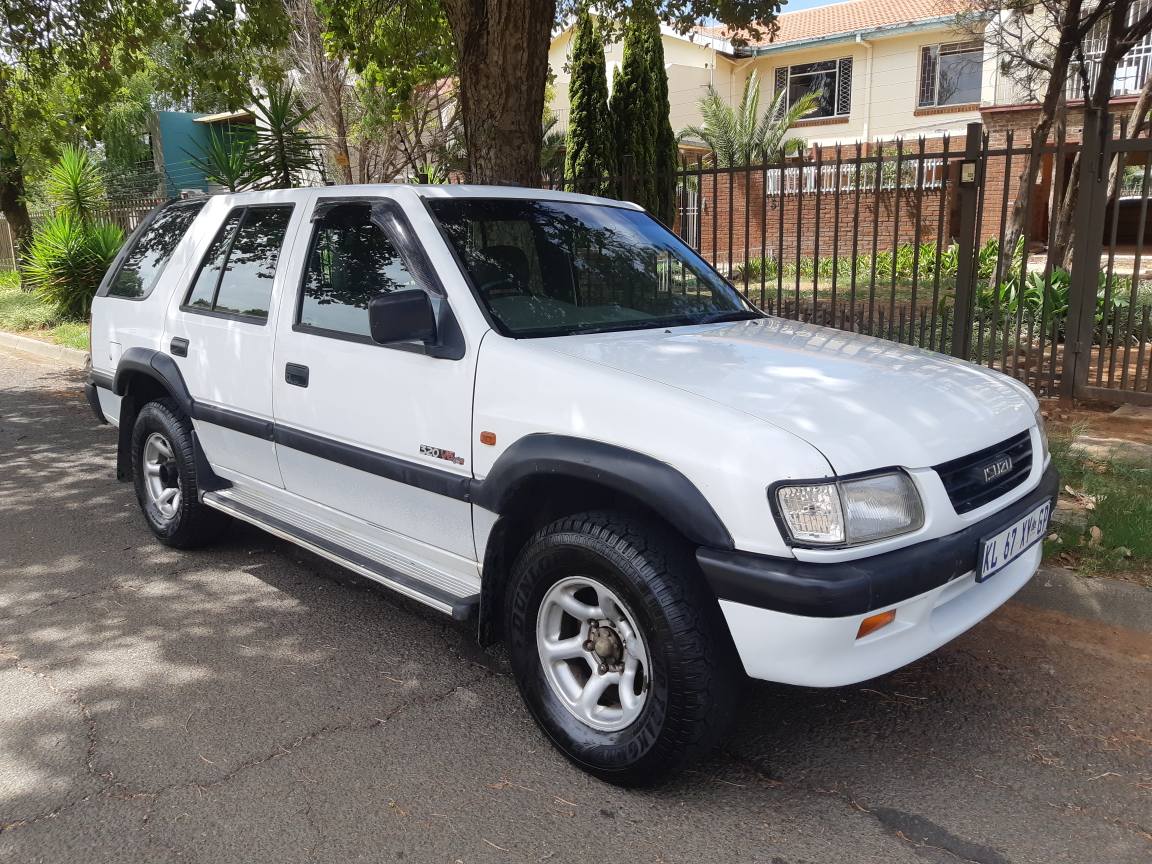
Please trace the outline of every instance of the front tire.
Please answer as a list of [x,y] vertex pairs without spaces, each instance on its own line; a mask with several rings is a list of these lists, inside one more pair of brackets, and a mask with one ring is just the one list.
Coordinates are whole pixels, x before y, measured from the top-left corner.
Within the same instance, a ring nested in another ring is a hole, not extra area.
[[512,668],[521,692],[534,718],[560,751],[577,766],[606,781],[623,786],[652,785],[705,754],[718,743],[733,716],[742,678],[739,663],[716,601],[706,588],[687,543],[662,525],[619,513],[593,512],[562,518],[533,535],[515,562],[507,595],[506,624]]
[[140,507],[152,532],[163,544],[178,548],[194,548],[206,545],[216,539],[227,526],[228,517],[201,504],[197,477],[191,423],[172,400],[164,399],[146,403],[138,413],[133,430],[131,448],[134,486]]

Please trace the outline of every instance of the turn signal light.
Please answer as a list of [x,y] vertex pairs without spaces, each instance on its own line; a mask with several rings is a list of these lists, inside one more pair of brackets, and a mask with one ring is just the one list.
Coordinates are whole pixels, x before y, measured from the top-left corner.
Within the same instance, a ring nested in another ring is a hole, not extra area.
[[491,446],[496,444],[496,434],[490,431],[481,431],[479,438],[482,444]]
[[894,621],[896,616],[896,609],[869,616],[861,622],[856,638],[861,639],[881,629]]

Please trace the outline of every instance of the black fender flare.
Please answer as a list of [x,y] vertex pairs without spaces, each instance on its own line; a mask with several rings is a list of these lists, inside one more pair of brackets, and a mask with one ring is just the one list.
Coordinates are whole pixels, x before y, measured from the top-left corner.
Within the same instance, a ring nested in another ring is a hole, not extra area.
[[[122,354],[112,381],[112,392],[122,398],[118,436],[117,461],[117,479],[126,482],[131,481],[131,443],[135,418],[140,406],[136,404],[130,391],[131,381],[138,376],[147,377],[159,383],[177,404],[181,411],[190,419],[197,416],[197,405],[189,391],[178,366],[170,356],[158,350],[132,346]],[[198,483],[202,491],[213,491],[230,486],[229,482],[219,478],[211,468],[194,428],[192,433]]]
[[471,502],[500,516],[489,535],[483,555],[481,594],[477,636],[482,645],[492,644],[502,637],[501,607],[509,562],[503,559],[507,523],[504,517],[521,484],[544,476],[559,477],[590,482],[641,501],[695,545],[727,550],[735,549],[732,537],[711,505],[695,485],[673,466],[647,455],[615,445],[569,436],[541,433],[521,437],[502,454],[484,480],[471,484]]
[[734,549],[731,535],[711,505],[695,485],[676,468],[653,457],[620,446],[569,436],[539,433],[524,436],[505,450],[482,482],[472,484],[472,503],[498,514],[503,514],[522,482],[544,476],[562,477],[594,483],[643,502],[694,544],[719,549]]
[[179,368],[171,357],[158,350],[139,347],[132,347],[123,352],[113,378],[112,390],[117,395],[123,397],[127,394],[129,385],[133,376],[139,374],[152,378],[161,383],[189,418],[193,415],[194,403]]

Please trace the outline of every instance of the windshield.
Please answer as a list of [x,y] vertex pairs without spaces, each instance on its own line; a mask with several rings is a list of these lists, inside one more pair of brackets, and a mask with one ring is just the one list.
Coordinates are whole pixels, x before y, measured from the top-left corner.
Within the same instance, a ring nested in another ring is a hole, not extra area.
[[673,234],[644,212],[613,206],[537,200],[451,198],[430,201],[430,207],[471,278],[479,296],[507,336],[535,337],[695,324],[762,317],[760,313]]

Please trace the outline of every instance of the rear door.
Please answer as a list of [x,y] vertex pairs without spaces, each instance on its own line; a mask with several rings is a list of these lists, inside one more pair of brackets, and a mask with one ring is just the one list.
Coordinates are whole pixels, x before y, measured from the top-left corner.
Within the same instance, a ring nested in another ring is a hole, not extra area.
[[417,344],[379,345],[370,338],[368,302],[377,293],[416,288],[427,290],[435,303],[448,303],[431,267],[401,206],[393,199],[375,198],[375,204],[388,207],[394,221],[386,228],[372,222],[372,202],[327,200],[320,194],[312,217],[306,255],[294,255],[293,307],[286,306],[279,319],[273,390],[276,413],[278,458],[286,489],[310,501],[386,530],[381,542],[408,559],[473,580],[477,579],[470,507],[463,492],[470,473],[470,446],[475,350],[469,345],[460,359],[431,358]]
[[271,382],[275,318],[282,280],[281,254],[286,242],[299,223],[302,208],[290,202],[273,203],[225,205],[226,213],[213,224],[218,225],[185,289],[173,298],[163,348],[174,358],[197,405],[196,432],[209,460],[220,475],[236,482],[255,481],[282,486],[271,436],[273,417]]

